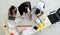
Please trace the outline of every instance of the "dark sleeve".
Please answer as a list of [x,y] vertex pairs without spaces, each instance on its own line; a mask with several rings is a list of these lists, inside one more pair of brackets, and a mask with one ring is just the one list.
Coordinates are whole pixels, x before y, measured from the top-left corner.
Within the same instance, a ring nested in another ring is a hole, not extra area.
[[29,1],[29,8],[31,12],[31,3]]
[[24,5],[22,3],[18,8],[18,10],[21,16],[22,14],[23,16],[24,9]]
[[43,7],[45,10],[45,3],[43,1],[44,5]]

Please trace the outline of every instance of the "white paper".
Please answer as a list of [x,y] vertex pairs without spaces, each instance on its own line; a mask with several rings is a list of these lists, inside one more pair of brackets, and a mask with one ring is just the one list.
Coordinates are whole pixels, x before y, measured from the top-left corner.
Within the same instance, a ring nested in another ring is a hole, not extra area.
[[15,21],[16,25],[20,24],[23,20],[23,19],[19,17],[19,19],[18,17]]
[[24,35],[28,35],[32,33],[33,32],[33,28],[28,28],[24,30],[22,34]]
[[7,24],[9,28],[13,28],[16,27],[15,22],[13,21],[9,21],[11,22],[7,22]]

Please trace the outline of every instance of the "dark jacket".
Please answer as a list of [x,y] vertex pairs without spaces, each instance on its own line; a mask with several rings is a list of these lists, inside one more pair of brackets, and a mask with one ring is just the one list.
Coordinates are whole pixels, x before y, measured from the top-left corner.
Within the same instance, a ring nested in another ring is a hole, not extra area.
[[25,4],[28,3],[29,3],[29,8],[31,12],[31,6],[30,2],[26,2],[22,3],[18,8],[18,12],[19,10],[20,15],[23,15],[23,12],[27,13],[27,9],[24,7],[26,7]]

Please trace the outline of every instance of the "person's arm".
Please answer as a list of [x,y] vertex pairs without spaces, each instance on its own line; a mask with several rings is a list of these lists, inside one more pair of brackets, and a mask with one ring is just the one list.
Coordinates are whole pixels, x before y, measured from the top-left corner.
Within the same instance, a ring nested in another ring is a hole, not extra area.
[[34,14],[36,9],[33,9],[30,11],[30,15],[29,19],[32,20],[32,18],[33,12]]
[[10,12],[8,12],[8,16],[11,16]]
[[32,20],[32,14],[30,12],[30,16],[29,19]]

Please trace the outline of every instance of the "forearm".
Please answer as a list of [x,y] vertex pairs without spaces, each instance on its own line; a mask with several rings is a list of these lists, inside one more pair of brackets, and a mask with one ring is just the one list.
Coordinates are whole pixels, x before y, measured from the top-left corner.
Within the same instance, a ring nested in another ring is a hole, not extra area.
[[30,20],[32,20],[32,14],[30,12]]

